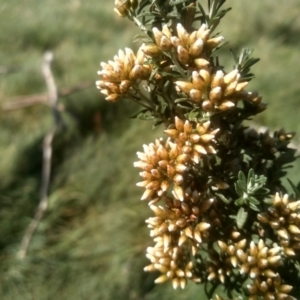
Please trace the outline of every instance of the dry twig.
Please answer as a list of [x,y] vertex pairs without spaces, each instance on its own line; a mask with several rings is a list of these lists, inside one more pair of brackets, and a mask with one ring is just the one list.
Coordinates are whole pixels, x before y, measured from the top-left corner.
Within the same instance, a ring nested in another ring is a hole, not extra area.
[[54,119],[54,125],[52,129],[47,133],[44,139],[43,146],[43,156],[42,177],[42,181],[40,193],[40,201],[36,212],[34,217],[27,228],[22,240],[21,244],[20,249],[17,255],[19,259],[23,259],[26,257],[31,240],[39,224],[43,217],[48,205],[48,193],[50,180],[51,170],[52,146],[52,142],[57,128],[62,122],[60,111],[58,109],[58,98],[57,89],[54,78],[51,71],[51,64],[53,60],[53,56],[52,52],[46,52],[44,56],[43,64],[42,68],[45,81],[47,85],[49,96],[49,104],[52,108]]
[[[2,110],[7,111],[15,110],[24,108],[29,107],[33,105],[40,104],[49,105],[49,93],[41,93],[43,94],[25,95],[9,98],[8,101],[2,104]],[[70,87],[63,88],[59,91],[58,92],[58,97],[66,97],[71,95],[77,92],[79,92],[92,86],[93,86],[93,82],[88,81],[90,82],[83,82],[74,86]]]

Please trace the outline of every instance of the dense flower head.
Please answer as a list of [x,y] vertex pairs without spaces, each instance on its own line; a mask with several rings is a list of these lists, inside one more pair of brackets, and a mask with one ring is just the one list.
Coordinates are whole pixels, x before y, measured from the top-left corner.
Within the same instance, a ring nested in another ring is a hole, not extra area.
[[118,55],[114,55],[114,61],[108,61],[108,63],[101,62],[102,70],[98,72],[102,79],[96,82],[96,85],[102,94],[106,95],[106,100],[114,102],[118,100],[122,96],[120,95],[126,94],[134,83],[143,79],[147,78],[151,72],[150,66],[144,64],[145,57],[142,51],[139,51],[136,56],[130,48],[125,48],[125,51],[119,49]]
[[289,295],[289,294],[293,287],[289,285],[285,284],[282,283],[280,276],[277,273],[276,276],[267,278],[268,277],[262,278],[256,278],[253,283],[248,285],[247,288],[249,292],[250,295],[248,299],[251,300],[257,300],[261,299],[272,300],[295,300],[297,299],[293,297]]
[[171,280],[174,289],[180,287],[184,289],[187,283],[187,279],[192,280],[195,282],[200,282],[199,278],[194,275],[192,270],[193,266],[193,262],[190,260],[189,253],[185,248],[186,247],[170,246],[166,251],[163,246],[168,240],[168,236],[160,236],[155,239],[157,242],[154,247],[148,247],[146,256],[152,263],[143,269],[148,272],[158,271],[162,274],[155,280],[155,283],[161,283]]
[[263,224],[269,225],[274,231],[278,237],[280,244],[283,248],[284,252],[287,256],[295,256],[297,251],[299,254],[300,246],[300,215],[299,211],[300,205],[300,200],[296,201],[290,202],[287,194],[281,196],[277,192],[275,196],[274,195],[272,206],[269,207],[267,212],[263,212],[258,214],[258,220]]
[[207,62],[201,61],[201,57],[207,58],[207,52],[212,50],[225,40],[222,36],[210,38],[210,30],[206,24],[202,24],[198,30],[188,33],[182,24],[178,23],[176,28],[177,34],[173,34],[169,29],[168,25],[164,25],[161,31],[155,27],[152,29],[155,43],[162,51],[166,52],[170,52],[174,51],[179,62],[190,67],[193,66],[202,66],[203,64],[207,64]]
[[236,106],[236,105],[239,100],[248,99],[256,105],[260,105],[261,98],[254,93],[243,91],[248,84],[249,83],[246,81],[239,82],[240,76],[239,71],[236,69],[226,74],[221,69],[214,72],[212,72],[208,65],[192,73],[191,81],[176,81],[175,84],[178,91],[187,95],[193,102],[200,103],[203,110],[211,112],[215,110],[224,111]]
[[140,160],[134,163],[134,166],[143,170],[140,174],[144,181],[138,183],[137,185],[146,189],[141,199],[152,199],[166,195],[170,187],[173,195],[182,202],[184,199],[184,185],[187,179],[186,174],[193,164],[198,164],[201,156],[216,152],[213,146],[215,136],[218,130],[211,130],[209,122],[201,123],[192,123],[187,120],[184,122],[176,116],[175,123],[169,126],[165,132],[169,137],[164,144],[162,139],[148,145],[144,145],[144,152],[136,152]]
[[265,104],[261,103],[261,97],[255,92],[249,92],[245,91],[249,81],[243,79],[238,68],[227,73],[220,67],[215,67],[209,57],[211,51],[223,41],[223,37],[216,37],[210,38],[210,31],[206,24],[202,24],[198,30],[188,33],[180,22],[177,26],[177,34],[173,35],[166,23],[161,31],[155,27],[152,29],[154,43],[145,42],[141,45],[136,56],[131,49],[119,50],[118,55],[115,55],[114,61],[102,62],[101,65],[102,69],[97,73],[101,76],[101,80],[97,81],[96,85],[100,92],[106,96],[106,100],[113,102],[119,100],[123,96],[128,96],[130,91],[139,90],[139,83],[144,80],[151,84],[160,85],[165,72],[169,72],[174,69],[177,63],[183,67],[188,69],[192,76],[172,81],[172,87],[179,97],[183,95],[188,98],[191,103],[196,104],[205,112],[225,111],[233,108],[237,106],[238,101],[247,100],[257,107],[257,112],[261,112],[266,108]]
[[175,289],[179,286],[184,289],[188,279],[199,282],[200,278],[196,276],[193,270],[194,265],[193,261],[193,257],[196,253],[197,249],[200,245],[209,235],[210,224],[202,218],[203,214],[212,206],[213,199],[200,200],[201,196],[197,191],[185,193],[184,202],[172,197],[164,197],[163,201],[165,205],[150,205],[151,210],[155,213],[155,217],[150,217],[146,222],[151,230],[150,233],[156,243],[154,247],[149,247],[146,255],[151,262],[145,269],[145,271],[158,271],[163,274],[157,278],[155,282],[160,283],[171,280]]

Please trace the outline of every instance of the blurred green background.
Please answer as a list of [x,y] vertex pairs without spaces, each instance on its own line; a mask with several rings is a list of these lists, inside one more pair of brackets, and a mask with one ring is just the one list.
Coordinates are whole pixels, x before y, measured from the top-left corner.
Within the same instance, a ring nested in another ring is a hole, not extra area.
[[[154,287],[155,274],[144,273],[143,268],[148,262],[144,257],[146,247],[152,245],[144,220],[151,214],[146,204],[139,200],[142,190],[135,187],[138,177],[138,170],[134,170],[132,164],[136,160],[135,152],[161,134],[162,127],[152,131],[150,122],[128,119],[138,109],[130,103],[122,101],[116,104],[106,103],[94,86],[100,61],[110,60],[119,48],[134,47],[131,40],[138,31],[128,20],[117,17],[113,11],[113,1],[103,0],[0,0],[0,154],[0,295],[0,299],[10,300],[93,299],[107,300],[114,299],[204,299],[198,285],[189,284],[185,291],[173,291],[170,284]],[[262,58],[254,68],[255,78],[249,88],[258,90],[268,104],[268,110],[255,119],[257,123],[275,130],[284,127],[288,131],[300,132],[299,116],[300,74],[299,54],[300,46],[300,0],[231,0],[227,3],[234,8],[224,20],[219,29],[230,44],[222,50],[221,63],[232,69],[233,61],[229,49],[239,50],[243,47],[255,48],[254,56]],[[52,69],[59,89],[91,81],[91,87],[58,100],[66,107],[63,116],[66,127],[56,133],[53,143],[53,157],[48,209],[31,242],[27,257],[21,261],[16,258],[25,231],[34,214],[39,201],[42,161],[42,142],[45,135],[52,127],[53,119],[50,108],[41,104],[17,110],[4,109],[13,97],[45,93],[47,89],[41,72],[42,56],[46,50],[52,50],[56,58]],[[300,166],[298,161],[288,176],[297,182]],[[300,141],[296,134],[295,142]]]

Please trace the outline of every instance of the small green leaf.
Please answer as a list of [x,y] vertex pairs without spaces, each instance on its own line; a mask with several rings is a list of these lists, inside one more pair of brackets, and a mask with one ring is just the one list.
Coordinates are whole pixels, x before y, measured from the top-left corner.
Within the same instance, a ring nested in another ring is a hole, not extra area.
[[296,198],[300,198],[300,192],[296,186],[294,184],[288,177],[287,179],[290,185],[293,190],[293,191],[295,194]]
[[249,206],[252,210],[257,211],[259,212],[260,210],[260,208],[259,208],[254,204],[250,202],[249,205]]
[[171,4],[169,5],[173,6],[183,3],[187,2],[189,0],[176,0],[169,3]]
[[245,174],[241,171],[238,173],[238,177],[239,181],[243,182],[244,183],[248,182],[247,181]]
[[176,18],[178,16],[178,12],[177,11],[173,11],[167,14],[168,19],[169,18]]
[[255,177],[254,170],[251,168],[248,173],[247,180],[248,184],[250,182],[254,182]]
[[258,201],[255,197],[251,196],[250,195],[247,199],[249,202],[250,203],[257,205],[261,204],[260,203],[260,201]]
[[260,188],[259,190],[254,193],[257,195],[264,195],[270,192],[270,190],[266,188]]
[[131,119],[138,118],[139,115],[142,114],[143,114],[148,111],[147,107],[146,109],[143,109],[131,116],[130,117]]
[[243,207],[241,207],[238,212],[237,215],[236,220],[238,229],[242,229],[247,220],[248,216],[248,211],[247,213]]
[[237,206],[243,206],[241,205],[245,204],[245,199],[242,197],[238,198],[237,200],[235,200],[234,204]]
[[192,121],[196,120],[200,117],[200,113],[201,114],[199,110],[191,110],[189,113],[185,114],[185,117],[190,121]]
[[232,200],[228,200],[224,195],[218,193],[214,194],[221,199],[225,204],[229,204],[231,201]]
[[147,109],[144,109],[140,111],[136,114],[130,117],[131,118],[137,118],[141,120],[153,120],[154,118],[154,117],[151,112]]
[[235,183],[235,189],[238,195],[241,197],[243,196],[244,192],[243,190],[238,183]]
[[185,102],[189,100],[188,98],[177,98],[174,102],[174,103],[178,103]]

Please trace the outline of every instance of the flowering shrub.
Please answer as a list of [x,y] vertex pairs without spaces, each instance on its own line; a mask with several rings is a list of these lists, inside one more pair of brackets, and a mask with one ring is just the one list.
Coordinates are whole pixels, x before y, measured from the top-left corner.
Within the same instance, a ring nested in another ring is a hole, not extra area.
[[[182,0],[173,1],[115,0],[115,13],[135,22],[143,33],[135,39],[143,42],[136,54],[130,49],[120,50],[113,60],[101,64],[102,69],[98,72],[101,78],[96,84],[108,101],[114,102],[124,99],[130,99],[144,108],[134,117],[153,120],[155,125],[164,124],[165,137],[143,146],[143,152],[137,152],[138,160],[133,165],[141,170],[142,181],[136,185],[145,189],[141,199],[147,201],[153,216],[146,220],[155,245],[147,248],[147,258],[151,261],[144,271],[159,273],[155,283],[171,282],[174,288],[184,288],[189,281],[204,284],[209,298],[223,299],[213,291],[221,284],[230,298],[244,299],[295,299],[297,282],[299,277],[300,223],[300,201],[290,200],[281,181],[285,174],[284,167],[295,159],[295,151],[287,146],[294,135],[281,130],[272,134],[268,132],[260,133],[244,125],[244,121],[265,110],[266,106],[257,92],[247,90],[248,83],[253,77],[251,68],[258,60],[251,57],[252,51],[244,48],[239,56],[233,53],[235,65],[233,70],[225,70],[218,57],[218,49],[224,45],[224,38],[215,31],[221,20],[230,9],[222,9],[226,0],[209,0],[206,8],[202,1]],[[294,192],[293,199],[299,196],[298,188],[291,183]]]

